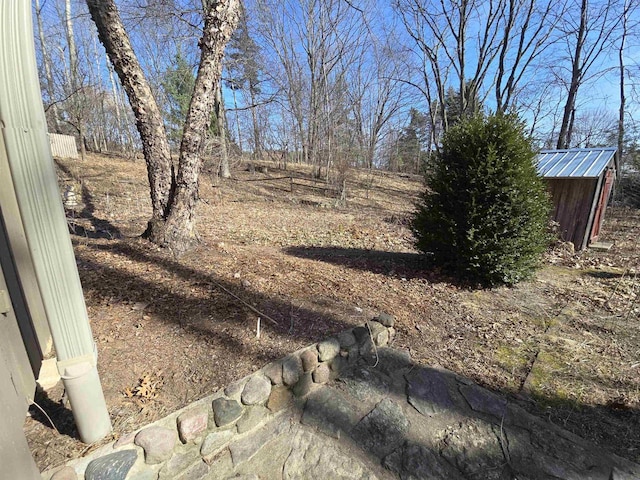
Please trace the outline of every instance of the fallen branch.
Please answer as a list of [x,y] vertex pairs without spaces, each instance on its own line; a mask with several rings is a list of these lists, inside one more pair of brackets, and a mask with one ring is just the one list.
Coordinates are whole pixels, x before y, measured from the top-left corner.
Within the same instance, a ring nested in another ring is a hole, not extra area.
[[255,313],[260,316],[265,318],[275,325],[279,327],[279,323],[275,320],[271,318],[271,317],[260,311],[248,303],[238,296],[222,285],[210,279],[210,283],[219,288],[240,302]]

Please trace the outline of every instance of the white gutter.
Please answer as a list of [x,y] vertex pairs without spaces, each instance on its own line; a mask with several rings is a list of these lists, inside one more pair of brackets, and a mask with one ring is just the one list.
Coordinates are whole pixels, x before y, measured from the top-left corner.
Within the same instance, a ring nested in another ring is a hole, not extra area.
[[0,1],[0,131],[6,147],[11,178],[0,178],[0,184],[12,181],[21,218],[10,219],[23,224],[28,252],[33,258],[37,282],[40,290],[58,361],[58,365],[81,439],[84,443],[92,443],[102,438],[112,429],[96,366],[97,358],[83,295],[51,155],[36,65],[30,2],[26,0]]

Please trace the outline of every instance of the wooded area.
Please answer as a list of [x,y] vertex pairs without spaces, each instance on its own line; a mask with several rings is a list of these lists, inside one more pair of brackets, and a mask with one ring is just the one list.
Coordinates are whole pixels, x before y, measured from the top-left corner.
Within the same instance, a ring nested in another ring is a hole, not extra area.
[[[638,170],[638,59],[634,52],[640,41],[640,7],[633,0],[474,0],[427,2],[422,0],[358,1],[336,0],[271,0],[221,1],[165,0],[158,2],[87,2],[90,7],[77,0],[35,0],[34,7],[42,91],[51,132],[76,135],[82,150],[146,154],[154,210],[146,235],[159,244],[188,244],[196,237],[189,208],[196,200],[200,154],[215,157],[222,177],[229,177],[229,158],[274,159],[280,163],[301,162],[314,166],[315,176],[335,185],[340,197],[350,168],[371,168],[410,173],[422,173],[437,150],[444,132],[461,117],[479,112],[518,112],[541,149],[617,145],[620,153],[618,169]],[[144,98],[153,98],[158,110],[135,99],[134,83],[146,78]],[[116,60],[128,50],[140,67],[135,72]],[[121,23],[110,46],[106,25],[117,17]],[[150,140],[143,131],[164,135],[164,141]],[[172,168],[169,151],[181,154],[178,163]],[[222,35],[213,22],[228,22]],[[208,63],[207,56],[223,61],[218,67]],[[99,14],[109,10],[116,13],[109,19]],[[131,43],[127,48],[120,39],[128,37]],[[110,61],[99,43],[106,45]]]
[[[622,138],[627,150],[635,143],[638,65],[634,52],[639,40],[637,3],[630,0],[470,0],[432,4],[419,0],[393,0],[389,2],[330,0],[298,0],[294,1],[246,0],[239,25],[225,54],[221,100],[228,116],[225,135],[235,151],[250,152],[259,158],[267,151],[286,152],[290,160],[317,164],[319,169],[336,166],[347,159],[353,165],[418,170],[419,151],[426,154],[457,115],[479,109],[518,111],[528,122],[539,144],[561,148],[617,142],[619,117],[627,124]],[[129,106],[98,41],[97,34],[84,3],[74,0],[35,0],[34,5],[43,95],[52,132],[65,132],[84,137],[82,144],[93,150],[128,150],[139,146]],[[173,147],[177,148],[175,132],[181,130],[199,61],[198,40],[202,35],[206,15],[201,2],[165,0],[158,2],[118,2],[123,22],[160,107]]]

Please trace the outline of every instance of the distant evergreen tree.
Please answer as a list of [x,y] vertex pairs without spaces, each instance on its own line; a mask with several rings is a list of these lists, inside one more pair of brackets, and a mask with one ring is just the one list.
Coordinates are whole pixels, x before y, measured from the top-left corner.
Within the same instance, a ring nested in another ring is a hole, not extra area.
[[396,148],[389,166],[391,170],[402,172],[420,173],[427,153],[423,150],[428,139],[427,131],[428,123],[426,115],[415,108],[411,108],[409,114],[409,124],[401,130],[397,139]]
[[550,210],[550,202],[544,185],[536,170],[535,154],[522,122],[512,115],[497,114],[486,117],[479,115],[462,120],[445,134],[440,152],[426,177],[428,188],[421,197],[412,225],[417,248],[426,254],[432,263],[465,280],[487,286],[502,284],[513,284],[531,275],[548,243],[547,228]]
[[227,49],[228,64],[227,68],[230,74],[230,78],[226,81],[229,88],[242,88],[247,85],[251,95],[257,95],[261,93],[261,69],[260,49],[250,34],[247,20],[246,11],[242,7],[239,23],[230,40]]
[[457,92],[453,87],[449,88],[445,96],[445,106],[448,129],[457,124],[460,120],[474,116],[482,112],[483,106],[476,91],[473,87],[473,83],[470,81],[465,84],[465,103],[464,108],[459,89]]
[[193,71],[193,67],[189,64],[179,50],[175,56],[174,65],[166,71],[162,85],[167,96],[168,102],[166,110],[165,118],[168,140],[173,147],[178,147],[182,136],[183,127],[187,114],[195,83],[195,76]]
[[229,75],[225,85],[233,91],[244,90],[248,93],[252,121],[253,149],[257,158],[262,158],[262,130],[257,113],[258,99],[262,92],[261,86],[263,69],[260,48],[250,34],[246,9],[242,8],[238,26],[234,32],[227,47],[227,71]]

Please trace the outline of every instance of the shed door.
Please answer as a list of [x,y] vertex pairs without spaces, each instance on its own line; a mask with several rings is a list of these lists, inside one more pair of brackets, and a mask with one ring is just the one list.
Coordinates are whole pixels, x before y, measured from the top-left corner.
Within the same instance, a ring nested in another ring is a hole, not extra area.
[[597,241],[601,228],[609,197],[611,192],[613,181],[613,169],[608,169],[605,173],[605,180],[601,192],[593,222],[593,226],[591,231],[590,242]]

